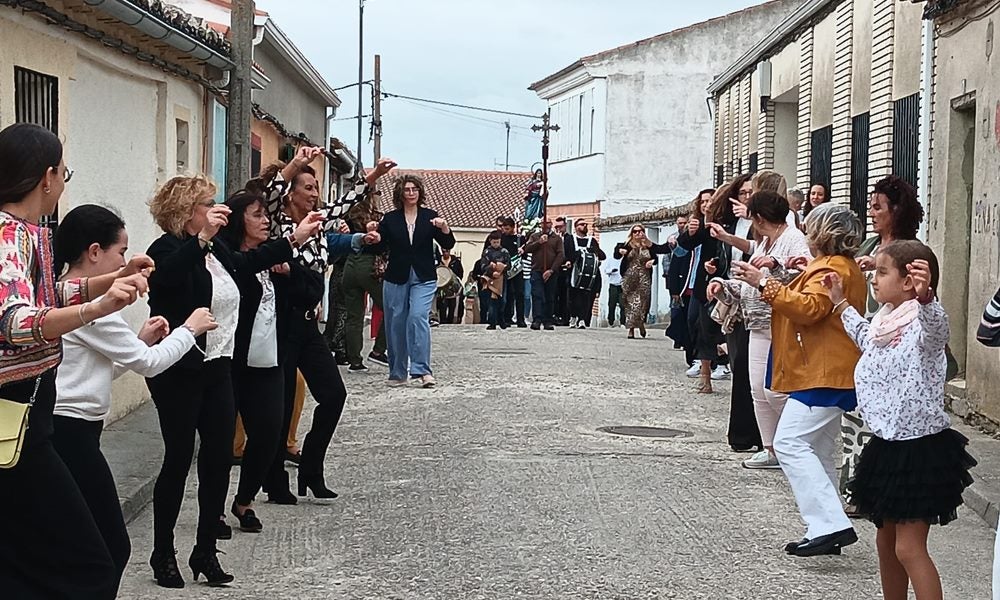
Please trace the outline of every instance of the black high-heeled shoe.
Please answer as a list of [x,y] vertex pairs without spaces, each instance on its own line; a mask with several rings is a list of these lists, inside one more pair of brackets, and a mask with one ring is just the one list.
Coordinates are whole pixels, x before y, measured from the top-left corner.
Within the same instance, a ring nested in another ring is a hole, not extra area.
[[307,490],[311,491],[314,497],[318,499],[330,499],[337,498],[338,494],[326,487],[322,475],[310,476],[303,475],[300,471],[298,478],[298,495],[301,497],[307,497]]
[[153,570],[154,578],[160,587],[180,589],[185,587],[185,583],[180,573],[176,560],[176,550],[168,551],[160,551],[154,550],[150,556],[149,563]]
[[269,503],[281,505],[297,505],[297,497],[287,489],[276,492],[268,492],[266,502]]
[[225,585],[232,582],[235,579],[233,575],[225,572],[220,565],[217,555],[220,551],[216,549],[208,550],[202,550],[195,546],[189,559],[188,564],[193,573],[194,581],[198,580],[199,575],[204,574],[208,585],[215,587]]

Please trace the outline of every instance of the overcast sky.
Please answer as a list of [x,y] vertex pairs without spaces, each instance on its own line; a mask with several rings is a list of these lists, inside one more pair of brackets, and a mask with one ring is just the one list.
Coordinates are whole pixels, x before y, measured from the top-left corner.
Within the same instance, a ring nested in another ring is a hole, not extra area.
[[[546,104],[526,87],[585,56],[760,3],[760,0],[619,0],[615,3],[604,0],[365,0],[365,80],[372,78],[374,53],[382,56],[383,90],[391,93],[530,114],[543,114]],[[526,166],[540,160],[540,137],[527,129],[535,120],[421,105],[398,99],[383,100],[383,154],[397,160],[403,168],[503,170],[506,134],[502,120],[511,120],[510,164]],[[257,0],[257,8],[267,11],[334,88],[357,82],[358,48],[358,0]],[[337,120],[332,132],[355,150],[357,143],[356,120]],[[357,88],[338,91],[343,102],[337,118],[357,115]],[[370,120],[364,120],[364,163],[372,165],[372,147],[368,140]],[[370,94],[366,89],[363,113],[370,114]]]

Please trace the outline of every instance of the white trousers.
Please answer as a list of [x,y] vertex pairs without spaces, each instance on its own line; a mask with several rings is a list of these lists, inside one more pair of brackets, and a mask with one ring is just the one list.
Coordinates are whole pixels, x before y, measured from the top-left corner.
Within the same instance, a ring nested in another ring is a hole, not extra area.
[[998,530],[995,541],[993,571],[992,586],[993,600],[1000,600],[1000,532]]
[[807,527],[805,537],[811,539],[853,527],[844,511],[837,485],[837,468],[840,463],[841,443],[841,419],[843,412],[839,407],[809,407],[790,397],[781,415],[774,442],[775,452],[794,494],[801,516]]
[[754,403],[754,410],[763,445],[767,447],[773,446],[777,426],[788,397],[786,394],[775,392],[765,387],[768,357],[771,346],[771,329],[767,328],[762,330],[751,330],[749,340],[749,373],[751,392]]

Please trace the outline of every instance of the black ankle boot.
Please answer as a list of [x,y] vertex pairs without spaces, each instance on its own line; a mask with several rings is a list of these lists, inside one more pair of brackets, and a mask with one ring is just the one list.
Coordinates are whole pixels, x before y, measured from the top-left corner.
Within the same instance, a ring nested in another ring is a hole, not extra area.
[[322,474],[310,475],[304,473],[300,470],[298,477],[298,495],[301,497],[307,497],[307,490],[311,491],[314,497],[318,499],[330,499],[337,498],[338,494],[326,487]]
[[189,559],[188,563],[193,573],[194,580],[197,581],[200,574],[205,574],[208,586],[221,586],[232,582],[235,579],[233,575],[225,572],[222,568],[218,560],[217,555],[220,551],[216,549],[204,550],[195,547]]
[[154,550],[149,560],[149,563],[153,570],[154,578],[159,586],[169,588],[183,588],[185,583],[180,573],[176,560],[176,550],[160,551]]

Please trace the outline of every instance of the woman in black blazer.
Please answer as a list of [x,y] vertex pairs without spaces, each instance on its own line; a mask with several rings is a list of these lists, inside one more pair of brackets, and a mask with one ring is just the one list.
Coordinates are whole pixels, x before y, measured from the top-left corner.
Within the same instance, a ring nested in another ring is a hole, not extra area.
[[321,223],[313,218],[304,220],[291,236],[261,245],[258,249],[240,252],[230,248],[215,235],[227,223],[230,208],[215,203],[216,186],[203,177],[173,177],[158,191],[149,207],[158,225],[166,232],[151,245],[147,253],[156,261],[156,269],[149,278],[149,303],[152,316],[165,316],[171,328],[184,326],[184,321],[195,308],[208,307],[219,324],[216,330],[196,337],[196,347],[170,369],[146,381],[158,413],[164,444],[164,460],[154,488],[154,548],[150,561],[157,583],[164,587],[184,587],[175,559],[174,532],[194,451],[194,435],[197,430],[201,443],[198,455],[199,511],[196,544],[188,562],[196,579],[203,572],[211,585],[224,585],[234,578],[222,569],[217,557],[216,538],[230,531],[221,520],[228,488],[235,420],[231,367],[240,305],[240,292],[235,281],[291,260],[293,249],[317,230]]
[[444,250],[455,247],[456,240],[445,219],[436,212],[424,206],[426,198],[422,179],[413,175],[404,175],[396,180],[393,195],[394,210],[385,215],[378,228],[381,241],[378,248],[388,250],[388,262],[384,276],[383,291],[384,321],[386,329],[390,367],[389,382],[396,385],[404,384],[410,376],[419,381],[424,388],[435,386],[430,363],[430,328],[428,317],[436,291],[436,268],[434,250],[435,240]]

